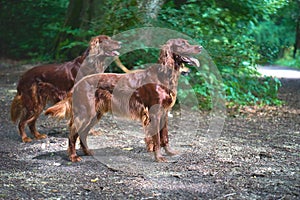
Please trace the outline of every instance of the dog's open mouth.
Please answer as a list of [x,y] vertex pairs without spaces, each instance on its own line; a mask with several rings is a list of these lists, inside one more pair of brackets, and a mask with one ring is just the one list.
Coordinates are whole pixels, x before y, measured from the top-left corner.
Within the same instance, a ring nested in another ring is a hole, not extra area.
[[112,57],[117,56],[121,55],[120,54],[117,50],[114,50],[110,52],[105,52],[105,55],[108,56]]
[[200,63],[198,59],[191,57],[182,57],[182,60],[187,64],[193,66],[200,67]]
[[105,55],[111,57],[118,56],[121,54],[116,50],[110,50],[112,51],[107,51],[106,50]]
[[113,57],[121,55],[120,54],[118,50],[122,49],[121,48],[121,42],[117,41],[111,41],[109,44],[111,45],[106,45],[106,48],[104,48],[105,55],[109,57]]

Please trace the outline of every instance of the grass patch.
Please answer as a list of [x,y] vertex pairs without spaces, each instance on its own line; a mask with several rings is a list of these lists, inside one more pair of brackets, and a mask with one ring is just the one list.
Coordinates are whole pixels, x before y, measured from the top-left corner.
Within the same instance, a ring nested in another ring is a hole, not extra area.
[[300,53],[298,53],[295,59],[291,56],[291,53],[290,53],[288,54],[287,54],[282,58],[279,59],[274,62],[274,64],[282,66],[292,67],[293,68],[300,69]]

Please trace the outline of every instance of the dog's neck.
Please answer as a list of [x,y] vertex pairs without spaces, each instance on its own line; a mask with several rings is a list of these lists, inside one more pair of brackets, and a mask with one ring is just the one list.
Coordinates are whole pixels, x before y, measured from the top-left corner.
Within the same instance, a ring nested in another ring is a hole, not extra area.
[[109,65],[105,63],[108,63],[112,61],[107,61],[107,56],[94,54],[90,55],[90,51],[91,50],[87,49],[84,54],[80,57],[79,56],[77,61],[79,65],[75,66],[78,68],[76,70],[78,71],[75,82],[77,82],[84,77],[88,75],[99,73],[103,73],[105,69],[104,70],[104,66],[108,66]]
[[76,62],[80,64],[84,63],[83,62],[89,54],[90,50],[90,48],[87,48],[83,54],[75,59],[75,63]]
[[107,56],[105,55],[103,50],[100,50],[96,51],[92,49],[89,47],[78,60],[79,63],[84,66],[87,65],[89,65],[89,67],[95,69],[95,72],[101,73],[105,72],[104,71],[103,67],[107,58]]
[[180,73],[179,69],[181,64],[180,63],[176,61],[176,55],[174,54],[167,54],[168,56],[167,58],[163,58],[162,55],[160,56],[158,70],[158,75],[160,82],[169,88],[173,93],[177,94],[177,89]]

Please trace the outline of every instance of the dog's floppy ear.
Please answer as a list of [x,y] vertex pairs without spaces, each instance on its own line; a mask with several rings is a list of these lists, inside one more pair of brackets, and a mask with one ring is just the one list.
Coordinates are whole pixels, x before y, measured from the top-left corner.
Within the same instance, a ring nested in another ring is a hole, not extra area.
[[168,43],[162,46],[160,55],[159,59],[159,63],[160,63],[166,66],[173,66],[174,64],[173,53],[171,49],[172,43],[168,42]]
[[103,41],[108,40],[111,38],[105,35],[100,35],[95,37],[94,37],[90,40],[89,45],[91,49],[98,49],[100,45]]
[[93,48],[94,47],[99,46],[100,41],[99,37],[95,37],[93,38],[92,38],[90,42],[90,46]]
[[100,46],[104,39],[103,37],[99,36],[95,37],[93,37],[90,42],[89,45],[89,54],[92,55],[100,54],[104,53],[101,51],[103,51]]

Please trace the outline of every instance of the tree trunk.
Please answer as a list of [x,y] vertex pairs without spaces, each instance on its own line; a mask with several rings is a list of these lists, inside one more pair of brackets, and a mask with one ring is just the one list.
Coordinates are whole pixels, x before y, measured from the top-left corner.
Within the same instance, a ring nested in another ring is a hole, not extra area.
[[297,50],[298,49],[300,49],[300,18],[299,16],[297,20],[296,24],[297,22],[296,29],[296,35],[294,47],[293,57],[294,59],[296,58]]
[[84,0],[83,4],[82,13],[80,24],[80,28],[84,30],[89,30],[94,20],[100,21],[102,20],[106,10],[104,6],[107,0]]
[[[68,9],[67,10],[66,19],[64,25],[64,29],[73,30],[79,28],[81,16],[81,11],[84,0],[70,0],[69,3]],[[58,34],[54,43],[53,52],[55,52],[55,57],[57,60],[60,56],[61,52],[61,48],[64,44],[65,39],[69,39],[73,40],[74,39],[72,35],[67,33],[65,30],[63,31],[58,33]],[[73,57],[70,55],[66,56],[69,57]]]
[[166,0],[137,0],[138,7],[141,15],[139,16],[143,16],[141,18],[142,23],[145,24],[151,24],[151,20],[152,21],[156,19],[161,8],[165,1]]
[[88,2],[90,1],[78,0],[70,0],[70,1],[67,13],[67,17],[65,23],[65,27],[75,28],[79,28],[80,22],[81,20],[82,10],[84,3],[84,2]]
[[[74,58],[75,55],[79,55],[83,50],[77,46],[75,47],[62,50],[62,47],[76,41],[82,41],[87,40],[88,30],[96,30],[100,32],[96,34],[106,34],[110,35],[116,32],[124,30],[131,26],[129,23],[136,23],[136,26],[145,25],[151,25],[156,20],[160,10],[165,1],[166,0],[140,0],[126,1],[116,0],[112,2],[107,0],[69,0],[69,5],[67,10],[66,19],[64,26],[64,30],[59,33],[54,43],[53,52],[55,52],[55,58],[63,57]],[[133,15],[133,19],[126,21],[122,21],[114,16],[115,11],[121,10],[128,7],[132,7],[134,6],[138,7]],[[109,15],[107,15],[108,10],[105,4],[111,5]],[[80,31],[78,35],[77,29]]]
[[[70,0],[69,5],[67,10],[66,19],[64,25],[64,31],[59,32],[54,43],[53,52],[55,52],[55,58],[59,58],[63,55],[71,59],[75,57],[80,55],[83,49],[76,47],[64,50],[60,49],[65,45],[71,42],[79,41],[88,40],[90,39],[85,37],[89,34],[83,34],[81,33],[77,35],[75,30],[81,29],[81,31],[88,30],[90,29],[91,25],[93,19],[97,18],[97,20],[101,18],[102,14],[104,13],[103,6],[106,0]],[[69,32],[65,31],[68,30]]]

